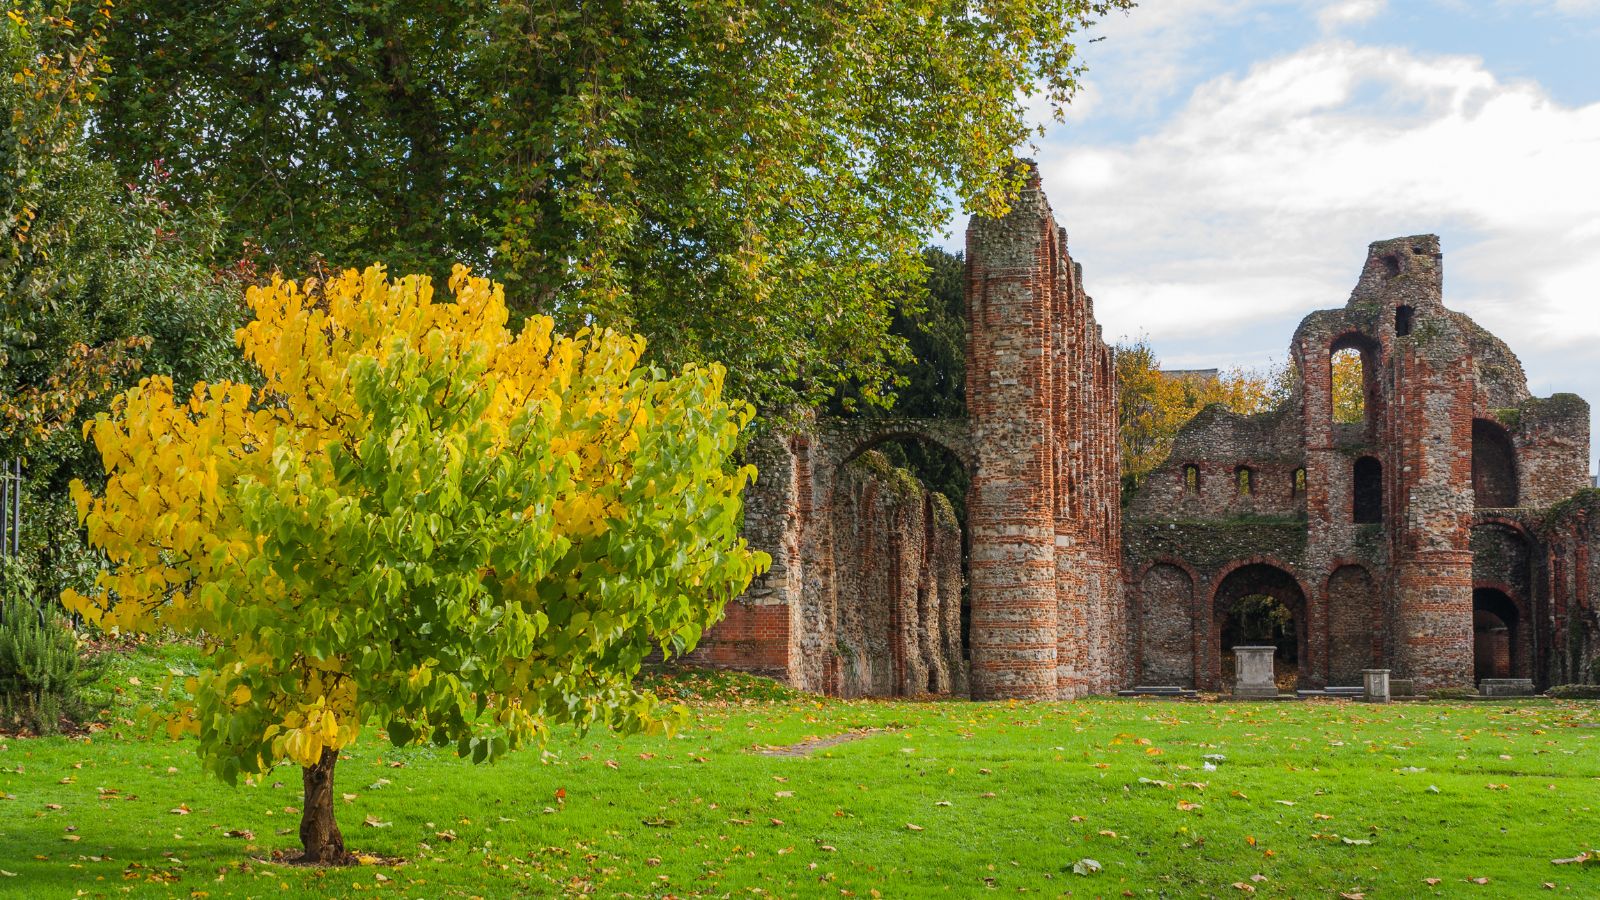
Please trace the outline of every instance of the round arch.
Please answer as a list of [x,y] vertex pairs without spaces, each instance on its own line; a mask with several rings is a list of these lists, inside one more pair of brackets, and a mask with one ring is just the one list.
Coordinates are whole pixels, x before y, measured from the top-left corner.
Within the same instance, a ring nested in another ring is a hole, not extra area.
[[1215,582],[1210,596],[1206,688],[1223,691],[1231,680],[1227,664],[1233,654],[1228,640],[1246,635],[1251,627],[1260,627],[1261,622],[1248,623],[1239,618],[1242,611],[1260,605],[1255,598],[1266,598],[1270,606],[1286,615],[1288,619],[1270,625],[1270,639],[1279,646],[1276,663],[1280,673],[1292,665],[1294,671],[1311,670],[1307,592],[1300,580],[1288,567],[1267,559],[1238,561],[1225,568]]

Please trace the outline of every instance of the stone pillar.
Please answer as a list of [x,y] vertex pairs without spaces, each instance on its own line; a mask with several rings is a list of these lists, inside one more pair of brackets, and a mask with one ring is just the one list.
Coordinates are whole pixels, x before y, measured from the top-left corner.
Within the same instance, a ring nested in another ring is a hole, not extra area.
[[968,416],[979,457],[968,497],[971,599],[970,641],[972,698],[1054,699],[1058,690],[1058,628],[1053,411],[1056,403],[1051,330],[1062,263],[1058,237],[1035,170],[1021,194],[1003,219],[973,218],[967,233],[967,293],[969,326],[966,373]]
[[1277,647],[1270,646],[1237,646],[1233,648],[1235,655],[1235,680],[1233,696],[1238,699],[1275,699],[1278,695],[1275,679],[1274,659]]
[[1362,673],[1363,677],[1363,700],[1367,702],[1386,703],[1391,701],[1389,677],[1390,669],[1363,669]]

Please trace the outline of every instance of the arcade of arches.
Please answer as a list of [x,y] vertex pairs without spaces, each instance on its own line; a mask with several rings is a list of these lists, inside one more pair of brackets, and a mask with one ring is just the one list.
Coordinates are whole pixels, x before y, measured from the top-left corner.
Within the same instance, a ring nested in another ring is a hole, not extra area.
[[[1536,686],[1595,681],[1600,622],[1600,494],[1588,488],[1589,405],[1574,395],[1531,396],[1518,359],[1505,344],[1442,302],[1443,262],[1436,236],[1422,235],[1374,243],[1347,305],[1307,315],[1288,348],[1301,382],[1277,409],[1249,417],[1209,406],[1182,429],[1167,460],[1128,497],[1121,497],[1111,359],[1082,280],[1035,175],[1005,218],[973,218],[967,234],[967,417],[960,420],[811,420],[750,449],[761,476],[747,493],[745,537],[775,561],[702,642],[695,660],[770,673],[804,689],[847,695],[960,694],[979,698],[1063,699],[1145,684],[1226,690],[1234,642],[1271,642],[1284,689],[1358,684],[1363,668],[1389,668],[1405,690],[1469,689],[1483,678],[1524,678]],[[870,449],[888,440],[914,440],[946,450],[971,476],[963,521],[911,477],[875,462]]]

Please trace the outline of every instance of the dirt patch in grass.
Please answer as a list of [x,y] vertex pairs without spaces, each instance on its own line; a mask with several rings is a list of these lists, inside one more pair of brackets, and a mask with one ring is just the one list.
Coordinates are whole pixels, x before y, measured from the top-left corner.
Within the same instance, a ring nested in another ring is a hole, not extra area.
[[754,751],[762,755],[780,757],[801,757],[809,755],[815,751],[866,738],[877,734],[886,733],[891,729],[879,728],[862,728],[838,734],[820,737],[809,738],[793,744],[776,746],[768,745],[758,745]]

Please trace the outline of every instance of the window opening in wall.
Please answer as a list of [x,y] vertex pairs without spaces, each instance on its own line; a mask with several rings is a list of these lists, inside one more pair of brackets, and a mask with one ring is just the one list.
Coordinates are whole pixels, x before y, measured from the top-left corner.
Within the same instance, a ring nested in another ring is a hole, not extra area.
[[1482,508],[1506,508],[1519,506],[1519,488],[1514,445],[1505,429],[1495,422],[1475,418],[1472,427],[1472,478],[1474,490],[1475,506]]
[[1236,482],[1239,495],[1244,496],[1249,496],[1252,492],[1252,471],[1247,467],[1239,467],[1236,471]]
[[1397,336],[1405,337],[1411,334],[1413,329],[1415,310],[1411,305],[1402,305],[1396,308],[1395,319],[1395,328]]
[[1361,424],[1365,419],[1366,380],[1362,353],[1355,347],[1347,347],[1334,352],[1331,358],[1331,388],[1334,423],[1342,424]]
[[1364,457],[1354,462],[1353,473],[1353,521],[1358,524],[1374,524],[1383,522],[1383,500],[1382,467],[1379,461],[1371,457]]
[[1183,466],[1183,486],[1186,494],[1198,494],[1199,473],[1199,469],[1197,465],[1191,464]]
[[1399,275],[1401,270],[1400,262],[1398,256],[1394,254],[1387,254],[1382,257],[1382,262],[1385,268],[1385,274],[1387,278],[1393,278]]
[[1292,477],[1291,494],[1292,498],[1298,498],[1304,496],[1306,489],[1307,472],[1303,466],[1295,470]]
[[1473,591],[1474,611],[1474,675],[1476,679],[1526,677],[1526,666],[1521,664],[1518,642],[1519,618],[1515,603],[1501,590],[1489,588],[1478,588]]

